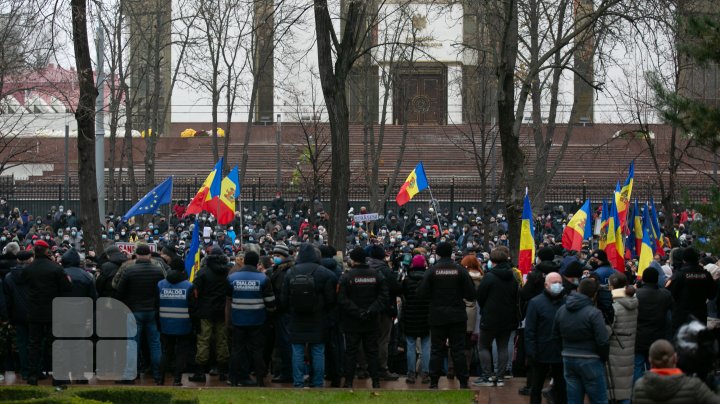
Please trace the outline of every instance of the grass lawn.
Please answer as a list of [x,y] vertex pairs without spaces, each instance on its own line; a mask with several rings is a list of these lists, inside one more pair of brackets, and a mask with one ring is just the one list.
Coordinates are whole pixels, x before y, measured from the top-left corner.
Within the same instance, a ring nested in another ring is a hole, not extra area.
[[111,402],[119,404],[155,404],[170,403],[170,395],[186,400],[178,402],[198,402],[194,400],[186,401],[195,396],[201,404],[262,403],[290,403],[294,404],[351,403],[403,404],[408,403],[455,403],[468,404],[473,403],[474,395],[472,391],[450,390],[446,391],[412,390],[405,391],[395,390],[382,391],[362,390],[346,390],[332,389],[326,390],[270,389],[218,388],[122,387],[109,386],[73,387],[57,393],[52,387],[20,387],[0,388],[0,402],[8,400],[28,400],[21,403],[31,403],[33,399],[50,400],[44,402],[63,404],[78,404],[95,398],[96,402]]
[[268,389],[262,390],[219,389],[206,389],[198,392],[201,403],[269,403],[318,404],[327,403],[390,403],[394,404],[405,403],[459,403],[468,404],[472,402],[474,396],[471,391],[381,391],[360,390],[348,391],[327,390],[323,391],[313,390]]

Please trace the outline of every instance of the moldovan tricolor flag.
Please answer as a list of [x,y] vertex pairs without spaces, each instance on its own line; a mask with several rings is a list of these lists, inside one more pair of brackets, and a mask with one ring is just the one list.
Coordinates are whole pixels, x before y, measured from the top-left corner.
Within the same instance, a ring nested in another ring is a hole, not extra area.
[[615,198],[616,206],[621,228],[625,229],[626,227],[627,217],[629,209],[629,203],[631,196],[634,179],[634,159],[629,166],[628,175],[624,184],[620,190],[616,191]]
[[410,201],[416,194],[425,189],[428,188],[428,183],[422,162],[419,162],[415,168],[407,178],[405,182],[401,187],[399,192],[396,197],[396,201],[399,206],[401,206]]
[[520,246],[518,260],[518,268],[525,276],[532,268],[532,266],[535,256],[534,222],[533,222],[531,205],[526,191],[523,208],[520,241]]
[[218,215],[217,216],[219,225],[227,225],[233,220],[235,211],[235,200],[240,195],[239,174],[237,164],[223,180],[219,197],[220,202]]
[[214,196],[219,195],[221,186],[221,175],[223,163],[223,158],[220,159],[201,186],[197,193],[190,203],[189,203],[184,215],[196,214],[204,210],[211,212],[217,211],[217,207],[208,207],[208,203]]
[[608,228],[609,217],[610,215],[608,204],[606,200],[603,200],[600,222],[599,243],[599,249],[604,250],[608,242],[609,233]]
[[605,250],[608,260],[615,269],[624,273],[625,268],[624,247],[622,229],[619,225],[619,221],[615,201],[611,203],[608,221],[607,239],[604,251]]
[[655,240],[654,242],[656,249],[656,253],[661,256],[665,256],[664,245],[664,238],[662,234],[662,230],[660,226],[656,207],[654,201],[651,196],[650,203],[650,213],[649,213],[652,232],[651,237],[651,241]]
[[[643,234],[639,257],[637,277],[641,278],[643,273],[646,268],[648,268],[654,256],[654,248],[651,243],[650,236],[650,232],[651,230],[644,226],[642,230]],[[646,213],[645,217],[649,216]]]
[[567,250],[581,251],[582,247],[582,242],[589,234],[587,231],[587,224],[592,218],[590,212],[590,204],[589,200],[586,200],[582,207],[575,213],[570,221],[565,228],[562,235],[562,246]]

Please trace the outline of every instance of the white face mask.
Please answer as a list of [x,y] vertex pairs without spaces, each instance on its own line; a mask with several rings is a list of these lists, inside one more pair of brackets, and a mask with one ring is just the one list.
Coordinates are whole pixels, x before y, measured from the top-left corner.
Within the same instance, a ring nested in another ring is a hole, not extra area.
[[434,265],[436,261],[437,260],[433,257],[432,256],[429,260],[429,264],[432,265]]

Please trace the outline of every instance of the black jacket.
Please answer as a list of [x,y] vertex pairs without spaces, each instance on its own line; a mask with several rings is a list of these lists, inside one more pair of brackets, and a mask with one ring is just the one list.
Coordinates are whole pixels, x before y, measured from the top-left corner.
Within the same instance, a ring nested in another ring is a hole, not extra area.
[[18,263],[15,255],[11,253],[7,253],[0,256],[0,279],[4,279],[6,276]]
[[[311,244],[302,244],[294,266],[285,277],[280,301],[281,305],[290,315],[289,330],[290,342],[295,344],[314,343],[324,343],[326,335],[326,322],[327,314],[336,303],[336,292],[337,281],[335,275],[329,270],[320,264],[320,257],[319,250]],[[312,271],[313,275],[317,301],[313,313],[298,313],[294,311],[290,301],[290,283],[294,276],[301,274],[310,274]]]
[[478,287],[477,296],[477,300],[481,310],[481,317],[480,330],[506,331],[511,331],[517,329],[519,322],[519,311],[518,302],[519,286],[509,263],[502,263],[496,265],[486,273]]
[[52,302],[55,297],[61,297],[63,293],[71,291],[72,287],[71,283],[67,276],[61,267],[46,257],[36,257],[34,261],[22,270],[21,277],[26,286],[28,295],[28,320],[31,322],[52,322]]
[[635,352],[642,353],[648,355],[650,345],[655,341],[659,339],[668,339],[670,333],[669,314],[672,308],[673,300],[671,293],[667,290],[663,288],[659,288],[657,284],[645,284],[637,290],[636,295],[639,303],[638,308],[636,341],[635,346]]
[[552,272],[559,272],[559,266],[553,261],[540,261],[528,275],[525,283],[520,290],[520,296],[521,314],[524,319],[527,310],[527,306],[530,300],[542,293],[544,289],[545,276]]
[[577,292],[567,296],[565,305],[558,309],[553,326],[552,337],[554,341],[560,341],[562,348],[562,357],[568,357],[597,358],[607,360],[609,353],[609,333],[600,310],[594,307],[591,298]]
[[94,300],[98,299],[93,276],[79,267],[80,263],[80,259],[79,255],[75,249],[70,249],[62,256],[62,261],[65,273],[70,277],[72,284],[72,290],[63,294],[63,297],[88,297]]
[[538,362],[543,363],[561,363],[562,361],[560,341],[552,340],[552,330],[555,317],[557,311],[565,302],[564,294],[553,296],[545,290],[529,302],[525,322],[525,332],[524,332],[526,355]]
[[227,259],[225,255],[210,255],[205,259],[205,264],[198,272],[193,282],[197,295],[197,318],[215,321],[222,321],[225,317],[225,310],[229,269],[227,265]]
[[387,306],[384,314],[394,317],[397,316],[397,310],[396,299],[399,295],[401,291],[400,282],[399,284],[397,274],[392,271],[385,261],[373,258],[368,258],[367,262],[370,268],[377,270],[384,276],[388,289],[389,297]]
[[116,246],[110,246],[106,251],[107,261],[102,264],[100,268],[99,274],[96,280],[96,289],[99,297],[106,297],[117,298],[117,291],[112,286],[112,281],[121,265],[129,258]]
[[5,278],[3,282],[3,286],[10,323],[14,325],[21,324],[27,324],[28,320],[28,298],[27,289],[22,277],[22,272],[26,266],[15,266]]
[[423,337],[429,335],[428,315],[430,302],[427,298],[419,297],[416,292],[417,287],[424,277],[424,270],[411,268],[406,277],[402,283],[402,310],[401,319],[405,335],[413,337]]
[[340,315],[341,325],[344,331],[354,333],[379,329],[379,314],[383,312],[387,304],[388,294],[388,287],[382,274],[366,265],[362,264],[354,267],[342,276],[339,283],[338,302],[340,309]]
[[672,325],[675,330],[682,325],[689,321],[691,315],[703,324],[707,323],[707,305],[706,301],[714,298],[717,293],[718,286],[713,280],[709,272],[699,265],[685,264],[680,271],[673,274],[668,290],[671,292],[675,302],[675,306],[672,315]]
[[138,312],[153,311],[157,310],[159,303],[159,295],[157,291],[157,283],[165,277],[160,267],[147,260],[137,259],[135,263],[129,266],[122,275],[119,281],[117,289],[118,298],[125,303],[132,312]]
[[441,258],[437,263],[426,271],[416,290],[416,296],[430,300],[430,307],[428,313],[428,324],[432,327],[460,323],[466,323],[467,319],[465,300],[472,300],[475,296],[474,284],[467,270],[449,258]]
[[[285,258],[285,260],[269,269],[266,274],[270,280],[272,285],[274,296],[282,296],[282,289],[284,284],[284,280],[286,275],[289,270],[293,267],[294,263],[292,258]],[[286,312],[281,306],[274,312],[277,314],[282,314]]]

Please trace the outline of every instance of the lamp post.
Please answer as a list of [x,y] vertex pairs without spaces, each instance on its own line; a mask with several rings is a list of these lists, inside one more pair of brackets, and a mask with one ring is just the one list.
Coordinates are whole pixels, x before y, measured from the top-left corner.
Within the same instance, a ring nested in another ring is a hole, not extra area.
[[281,119],[281,115],[277,113],[276,118],[276,192],[280,192],[281,184],[280,161],[280,152],[281,134],[282,128]]

